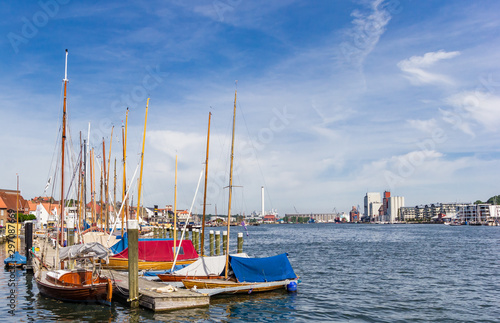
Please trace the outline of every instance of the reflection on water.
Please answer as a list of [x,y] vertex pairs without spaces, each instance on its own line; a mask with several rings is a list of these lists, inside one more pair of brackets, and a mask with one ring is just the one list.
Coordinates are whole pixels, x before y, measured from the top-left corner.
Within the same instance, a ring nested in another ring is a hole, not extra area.
[[[307,225],[267,225],[248,227],[249,237],[245,235],[244,250],[252,256],[270,256],[286,252],[295,271],[301,278],[297,293],[289,294],[284,290],[262,293],[212,297],[209,307],[158,313],[143,309],[129,309],[124,303],[114,302],[112,307],[98,305],[65,303],[40,296],[33,276],[20,270],[14,270],[12,274],[15,280],[16,317],[5,316],[9,307],[2,305],[2,321],[23,322],[29,321],[44,322],[61,321],[98,322],[262,322],[275,321],[294,322],[317,321],[388,322],[401,321],[496,322],[500,316],[498,301],[500,297],[499,227],[453,227],[441,225],[359,225],[311,224]],[[11,272],[3,269],[0,273],[0,298],[7,299],[11,290],[7,286]],[[0,248],[1,259],[5,258],[5,248]],[[236,226],[231,232],[245,230]]]
[[268,322],[272,320],[283,321],[281,322],[293,320],[294,303],[298,293],[288,293],[284,289],[281,291],[274,291],[262,293],[243,294],[235,295],[219,295],[211,298],[209,307],[192,309],[180,310],[164,313],[158,313],[153,316],[154,320],[163,321],[185,322],[192,321],[202,322],[207,321],[239,321]]

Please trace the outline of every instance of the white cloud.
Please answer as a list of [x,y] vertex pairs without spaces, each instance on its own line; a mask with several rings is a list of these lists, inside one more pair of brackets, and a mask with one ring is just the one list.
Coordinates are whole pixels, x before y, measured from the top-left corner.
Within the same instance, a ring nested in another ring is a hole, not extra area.
[[453,58],[460,54],[458,51],[448,52],[442,50],[435,52],[429,52],[421,56],[413,56],[408,59],[400,61],[397,65],[403,72],[407,73],[407,77],[413,84],[424,84],[428,83],[435,84],[440,83],[451,84],[452,80],[444,75],[427,71],[426,68],[430,67],[440,60]]
[[353,27],[346,31],[346,35],[350,40],[340,43],[340,52],[343,59],[352,65],[358,68],[361,68],[366,58],[373,50],[379,41],[380,38],[385,31],[387,25],[391,19],[391,15],[387,10],[382,8],[383,0],[377,0],[372,2],[370,6],[371,12],[367,14],[355,9],[350,15],[354,18],[352,21]]
[[496,132],[499,130],[500,120],[500,97],[490,93],[479,91],[465,91],[449,97],[444,101],[454,109],[452,111],[443,109],[440,110],[444,120],[466,133],[470,135],[474,135],[472,128],[475,126],[479,125],[481,129],[485,130],[488,132]]
[[407,121],[410,127],[414,128],[422,132],[428,133],[432,133],[434,129],[438,128],[437,127],[437,123],[436,121],[434,118],[427,120],[409,120]]

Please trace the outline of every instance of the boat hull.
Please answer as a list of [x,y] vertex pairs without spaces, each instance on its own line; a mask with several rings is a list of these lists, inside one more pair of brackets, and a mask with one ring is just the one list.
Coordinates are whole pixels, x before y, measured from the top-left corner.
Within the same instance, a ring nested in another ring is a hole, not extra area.
[[42,273],[42,277],[36,279],[37,286],[41,294],[47,297],[63,301],[70,302],[99,303],[109,304],[111,296],[107,294],[112,292],[111,289],[110,282],[103,278],[101,278],[99,282],[87,285],[76,286],[68,284],[64,285],[60,284],[55,284],[47,279],[46,273]]
[[218,275],[202,276],[179,275],[165,274],[158,274],[159,279],[160,279],[165,282],[181,282],[186,279],[194,279],[192,280],[201,279],[205,280],[214,279],[222,279],[223,277]]
[[[171,269],[173,265],[173,261],[144,261],[138,260],[138,270],[166,270]],[[102,266],[105,268],[117,270],[128,270],[128,259],[124,258],[120,258],[110,257],[108,264]],[[197,259],[189,259],[187,260],[180,260],[176,261],[176,265],[185,265],[193,263]]]
[[271,291],[273,290],[282,289],[291,281],[284,281],[280,285],[278,281],[275,285],[266,286],[262,286],[266,283],[252,283],[229,281],[222,279],[209,279],[205,280],[201,279],[184,279],[182,281],[184,286],[188,289],[196,288],[197,289],[228,289],[237,287],[242,289],[223,292],[221,293],[225,294],[250,293]]

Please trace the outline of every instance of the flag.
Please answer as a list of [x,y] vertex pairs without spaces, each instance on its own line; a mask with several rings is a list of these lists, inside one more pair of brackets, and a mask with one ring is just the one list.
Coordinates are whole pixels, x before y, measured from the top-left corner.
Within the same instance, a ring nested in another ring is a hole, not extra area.
[[245,229],[247,237],[248,236],[249,236],[247,228],[245,224],[245,223],[244,219],[241,223],[241,224]]

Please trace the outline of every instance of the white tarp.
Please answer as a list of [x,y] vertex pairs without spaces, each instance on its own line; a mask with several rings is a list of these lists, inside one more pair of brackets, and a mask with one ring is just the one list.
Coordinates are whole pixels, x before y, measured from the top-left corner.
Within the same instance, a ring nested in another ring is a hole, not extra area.
[[88,243],[97,242],[108,248],[111,248],[118,240],[116,236],[112,236],[110,237],[107,233],[101,232],[87,232],[82,236],[83,240],[84,243]]
[[[226,260],[226,255],[221,256],[201,257],[193,263],[177,271],[173,272],[173,275],[180,276],[199,276],[220,275],[225,268]],[[230,256],[243,257],[248,258],[248,255],[245,253],[238,253]]]
[[107,259],[109,254],[109,250],[102,245],[96,242],[92,242],[94,243],[79,244],[66,247],[59,249],[59,256],[61,261],[64,260],[71,259],[92,257],[102,259]]

